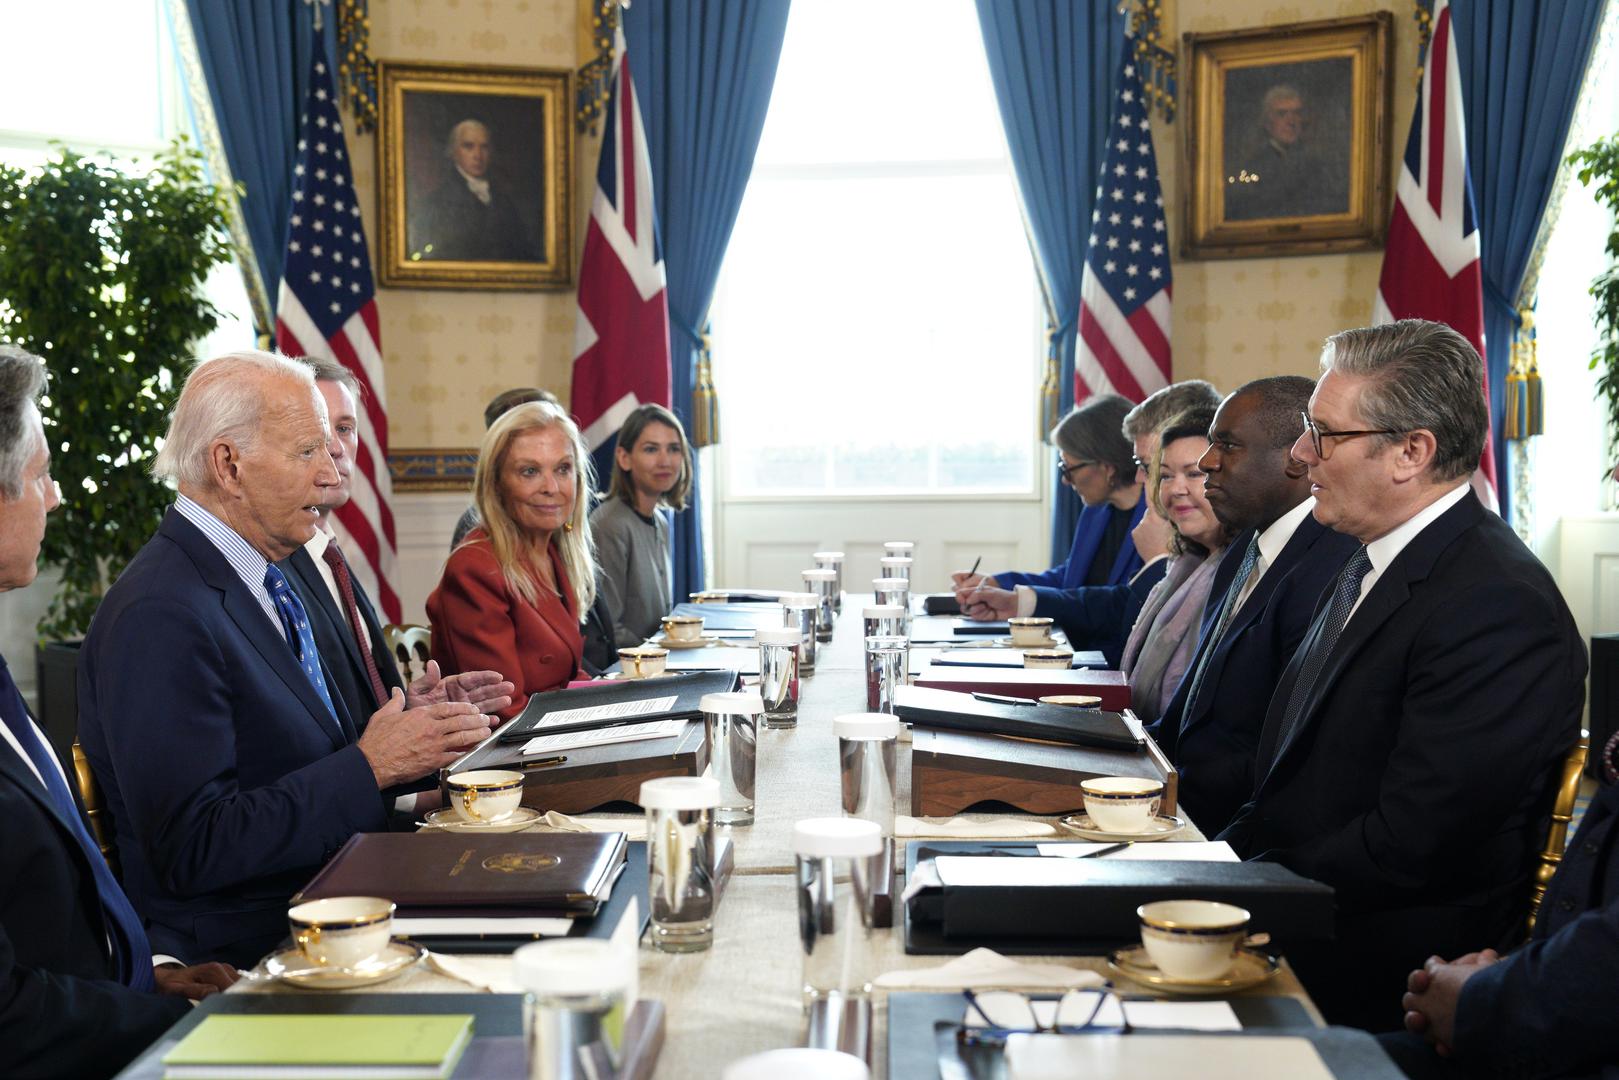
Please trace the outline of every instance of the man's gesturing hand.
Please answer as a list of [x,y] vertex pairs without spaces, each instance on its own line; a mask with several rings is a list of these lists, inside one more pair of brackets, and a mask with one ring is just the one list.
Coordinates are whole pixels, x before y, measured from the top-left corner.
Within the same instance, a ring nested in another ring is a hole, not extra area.
[[450,764],[489,735],[487,722],[475,704],[450,701],[406,710],[403,692],[395,688],[388,703],[373,714],[358,744],[375,774],[380,789],[416,780]]

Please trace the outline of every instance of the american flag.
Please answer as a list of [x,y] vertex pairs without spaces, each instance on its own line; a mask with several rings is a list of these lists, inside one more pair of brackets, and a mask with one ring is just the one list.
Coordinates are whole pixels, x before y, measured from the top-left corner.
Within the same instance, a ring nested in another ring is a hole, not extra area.
[[571,405],[587,444],[601,460],[603,448],[610,448],[625,417],[642,403],[671,404],[671,370],[665,272],[657,230],[648,147],[621,27],[615,35],[616,53],[591,217],[587,230],[579,278]]
[[357,378],[364,390],[361,406],[368,422],[362,423],[349,503],[335,511],[334,530],[355,574],[390,622],[400,620],[400,603],[392,585],[396,555],[395,527],[391,510],[391,484],[387,464],[387,418],[383,403],[383,371],[373,280],[333,82],[323,43],[317,34],[309,92],[301,119],[286,252],[277,305],[276,337],[279,350],[290,356],[319,356],[339,362]]
[[1169,383],[1171,372],[1170,321],[1171,273],[1166,222],[1146,104],[1134,57],[1134,38],[1126,35],[1104,158],[1095,200],[1082,285],[1075,370],[1075,401],[1080,402],[1092,394],[1117,393],[1137,402]]
[[[1479,238],[1467,161],[1462,91],[1448,0],[1439,0],[1435,7],[1432,34],[1396,192],[1373,317],[1377,326],[1402,318],[1420,318],[1446,323],[1469,340],[1482,358],[1485,350]],[[1496,503],[1496,479],[1489,430],[1474,483],[1493,508]]]

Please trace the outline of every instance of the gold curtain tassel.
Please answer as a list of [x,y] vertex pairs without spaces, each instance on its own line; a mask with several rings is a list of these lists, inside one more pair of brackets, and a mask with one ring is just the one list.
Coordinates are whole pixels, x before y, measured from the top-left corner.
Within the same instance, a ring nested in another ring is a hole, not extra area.
[[695,449],[718,444],[720,436],[717,393],[712,376],[710,337],[706,332],[702,336],[691,405],[692,425],[691,444]]
[[1041,386],[1041,424],[1040,431],[1042,438],[1055,428],[1059,418],[1058,413],[1060,398],[1058,348],[1057,341],[1053,338],[1050,342],[1046,364]]

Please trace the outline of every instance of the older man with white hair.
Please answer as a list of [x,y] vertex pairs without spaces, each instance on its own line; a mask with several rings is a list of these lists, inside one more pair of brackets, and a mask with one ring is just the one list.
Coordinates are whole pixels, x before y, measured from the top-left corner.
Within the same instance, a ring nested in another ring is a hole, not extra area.
[[[92,838],[67,773],[32,718],[4,662],[0,658],[0,814],[6,823],[0,849],[0,879],[20,886],[0,891],[0,1075],[96,1077],[113,1074],[186,1011],[186,997],[199,998],[233,983],[236,972],[218,963],[185,969],[174,963],[155,968],[144,928]],[[0,592],[27,587],[34,579],[47,514],[59,501],[50,472],[50,453],[34,401],[43,385],[43,367],[36,357],[16,347],[0,345]]]
[[203,363],[190,373],[154,471],[177,482],[179,495],[154,536],[109,590],[92,623],[79,663],[80,736],[112,811],[129,896],[147,921],[153,946],[178,956],[250,965],[284,935],[286,900],[355,832],[384,829],[392,794],[448,764],[487,735],[489,724],[473,703],[450,701],[409,709],[399,689],[371,717],[354,716],[331,688],[303,606],[276,564],[308,542],[338,475],[329,452],[326,407],[307,366],[271,354],[242,352]]

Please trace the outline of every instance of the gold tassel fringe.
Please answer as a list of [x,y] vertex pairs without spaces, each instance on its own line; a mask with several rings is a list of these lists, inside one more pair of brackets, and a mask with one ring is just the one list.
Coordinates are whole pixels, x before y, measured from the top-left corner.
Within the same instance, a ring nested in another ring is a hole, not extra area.
[[705,328],[701,341],[691,405],[692,429],[690,440],[694,449],[718,444],[720,436],[717,393],[712,377],[710,337]]

